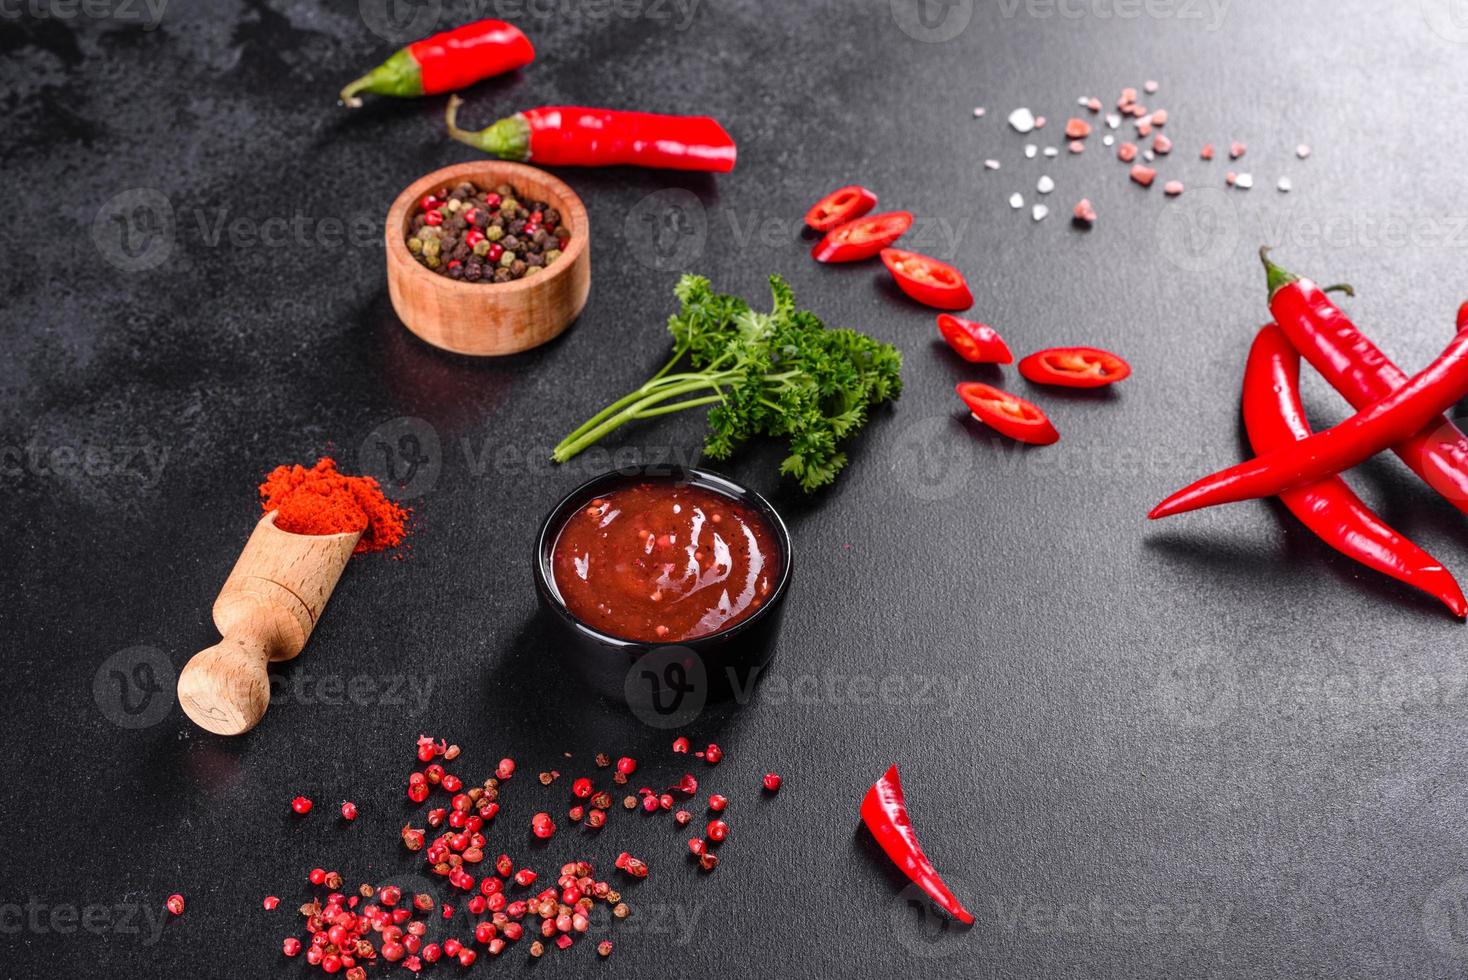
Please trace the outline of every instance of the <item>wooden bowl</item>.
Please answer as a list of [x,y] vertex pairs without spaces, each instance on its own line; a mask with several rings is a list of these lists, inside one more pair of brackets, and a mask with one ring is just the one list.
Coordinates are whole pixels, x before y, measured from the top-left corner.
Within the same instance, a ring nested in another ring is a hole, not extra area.
[[[583,202],[564,182],[539,169],[514,162],[482,161],[449,166],[425,176],[404,189],[390,208],[385,227],[388,287],[393,307],[408,329],[430,344],[459,353],[473,355],[506,355],[533,348],[559,335],[579,314],[587,301],[590,283],[589,219]],[[484,190],[506,182],[514,187],[519,201],[543,200],[557,209],[571,230],[570,242],[559,259],[536,275],[504,283],[469,283],[438,274],[419,264],[406,247],[407,228],[419,200],[429,192],[466,181]]]

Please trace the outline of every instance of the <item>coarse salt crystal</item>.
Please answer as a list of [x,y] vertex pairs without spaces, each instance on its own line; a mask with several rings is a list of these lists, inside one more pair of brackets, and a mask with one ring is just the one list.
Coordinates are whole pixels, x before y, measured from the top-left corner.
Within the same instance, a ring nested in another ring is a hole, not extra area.
[[985,168],[989,170],[996,170],[1000,169],[1000,161],[993,159],[985,159],[984,164]]
[[1246,145],[1241,142],[1235,141],[1230,144],[1229,154],[1231,159],[1237,159],[1243,156],[1246,151]]
[[1026,158],[1031,159],[1035,158],[1038,152],[1038,147],[1034,144],[1026,144],[1024,148],[1024,154]]
[[975,107],[973,110],[973,116],[976,118],[981,118],[985,115],[986,111],[984,107]]
[[1015,193],[1010,196],[1009,203],[1012,209],[1021,209],[1024,205],[1024,201],[1023,196],[1019,193]]
[[1008,118],[1008,123],[1020,134],[1028,133],[1034,129],[1036,124],[1035,117],[1028,108],[1021,107],[1013,111]]
[[1115,138],[1110,134],[1105,134],[1102,141],[1104,146],[1111,147],[1115,142]]
[[1301,144],[1296,147],[1296,154],[1299,159],[1305,159],[1309,157],[1311,153],[1311,147],[1306,144]]
[[1032,219],[1037,222],[1042,220],[1049,215],[1049,210],[1047,206],[1043,204],[1034,204],[1032,211]]
[[1042,175],[1037,182],[1037,189],[1039,193],[1046,194],[1050,193],[1055,188],[1054,180],[1047,175]]
[[1045,127],[1047,120],[1045,116],[1037,116],[1035,119],[1035,127],[1037,130]]
[[1148,80],[1143,84],[1144,91],[1150,94],[1155,93],[1159,90],[1159,83],[1154,80]]
[[1119,127],[1121,123],[1121,118],[1120,114],[1110,113],[1106,115],[1105,119],[1107,127],[1111,129],[1115,129]]
[[1085,96],[1082,96],[1077,99],[1077,105],[1084,107],[1088,106],[1089,102],[1089,98]]
[[1058,149],[1054,147],[1046,147],[1043,152],[1044,156],[1048,158],[1054,158],[1058,156]]
[[1252,174],[1248,173],[1241,173],[1236,176],[1235,186],[1242,189],[1248,189],[1252,188],[1254,183]]
[[1290,192],[1292,189],[1292,181],[1287,177],[1280,177],[1277,183],[1277,187],[1278,191],[1286,193]]
[[1150,162],[1155,160],[1155,152],[1149,149],[1143,152],[1143,157],[1146,161]]

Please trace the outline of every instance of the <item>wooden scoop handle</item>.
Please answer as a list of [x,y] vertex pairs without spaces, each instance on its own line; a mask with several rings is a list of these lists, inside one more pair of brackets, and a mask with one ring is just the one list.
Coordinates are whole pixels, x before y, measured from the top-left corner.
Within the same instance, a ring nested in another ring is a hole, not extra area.
[[213,617],[223,641],[194,655],[178,678],[178,698],[186,714],[198,725],[216,734],[235,735],[249,730],[260,721],[270,702],[267,662],[291,659],[301,652],[360,537],[360,532],[334,535],[298,535],[277,529],[274,511],[259,521],[214,604]]

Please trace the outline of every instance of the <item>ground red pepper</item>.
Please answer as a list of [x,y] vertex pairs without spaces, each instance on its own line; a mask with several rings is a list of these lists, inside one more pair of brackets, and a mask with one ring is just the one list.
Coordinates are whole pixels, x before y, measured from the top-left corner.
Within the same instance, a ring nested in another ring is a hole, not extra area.
[[363,531],[354,553],[374,552],[397,547],[406,537],[408,512],[385,496],[376,480],[370,477],[342,475],[331,457],[322,457],[309,469],[299,465],[282,465],[273,469],[259,488],[263,512],[277,511],[276,526],[289,533],[316,535]]

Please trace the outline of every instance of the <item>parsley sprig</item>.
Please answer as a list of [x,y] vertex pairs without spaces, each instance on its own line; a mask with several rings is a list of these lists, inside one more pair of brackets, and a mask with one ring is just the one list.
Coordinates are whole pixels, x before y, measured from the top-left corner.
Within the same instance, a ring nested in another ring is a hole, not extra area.
[[[714,459],[728,458],[744,441],[758,435],[788,439],[790,453],[781,463],[781,472],[798,480],[807,493],[832,482],[848,459],[837,445],[865,425],[871,408],[900,395],[901,352],[850,329],[827,329],[816,315],[796,308],[792,290],[779,275],[770,278],[774,302],[771,312],[755,312],[739,297],[715,293],[704,276],[684,275],[674,290],[682,309],[668,320],[675,347],[671,359],[644,385],[603,409],[565,438],[552,452],[556,462],[565,462],[627,422],[709,406],[705,454]],[[684,363],[693,370],[674,370]]]

